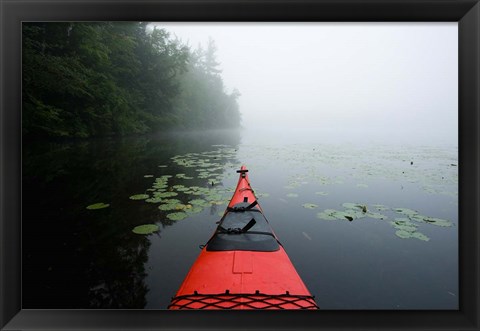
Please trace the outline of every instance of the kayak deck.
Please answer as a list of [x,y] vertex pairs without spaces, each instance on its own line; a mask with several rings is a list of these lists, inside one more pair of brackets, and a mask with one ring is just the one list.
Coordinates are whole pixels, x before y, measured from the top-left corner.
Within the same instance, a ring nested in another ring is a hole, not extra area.
[[168,309],[318,309],[313,297],[308,290],[298,274],[282,246],[273,232],[258,203],[249,182],[246,168],[242,166],[236,190],[214,234],[202,250],[170,304]]

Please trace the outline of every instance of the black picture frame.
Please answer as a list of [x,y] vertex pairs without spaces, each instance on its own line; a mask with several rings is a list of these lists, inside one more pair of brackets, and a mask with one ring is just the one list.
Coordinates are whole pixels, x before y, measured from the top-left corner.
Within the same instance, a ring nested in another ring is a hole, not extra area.
[[[339,0],[333,1],[311,0],[92,0],[0,0],[1,24],[1,82],[0,213],[1,253],[0,286],[0,330],[111,330],[224,329],[272,329],[276,330],[299,329],[423,329],[478,330],[480,326],[479,301],[479,168],[480,33],[480,4],[473,0],[366,0]],[[366,21],[389,22],[459,22],[459,219],[460,309],[456,311],[288,311],[281,312],[263,311],[216,311],[98,310],[21,310],[21,22],[26,21],[212,21],[283,22],[326,21],[361,22]]]

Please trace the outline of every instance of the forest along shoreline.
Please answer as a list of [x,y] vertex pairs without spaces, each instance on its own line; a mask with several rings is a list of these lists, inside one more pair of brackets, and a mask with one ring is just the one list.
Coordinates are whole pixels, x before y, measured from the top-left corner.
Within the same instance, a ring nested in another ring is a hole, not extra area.
[[179,130],[228,129],[240,127],[240,114],[237,100],[240,94],[236,89],[227,93],[216,58],[216,46],[214,40],[209,39],[205,49],[200,44],[196,50],[173,37],[166,30],[153,27],[144,22],[75,22],[43,23],[23,23],[22,54],[23,75],[22,86],[22,135],[24,139],[53,138],[85,138],[142,135],[165,131]]

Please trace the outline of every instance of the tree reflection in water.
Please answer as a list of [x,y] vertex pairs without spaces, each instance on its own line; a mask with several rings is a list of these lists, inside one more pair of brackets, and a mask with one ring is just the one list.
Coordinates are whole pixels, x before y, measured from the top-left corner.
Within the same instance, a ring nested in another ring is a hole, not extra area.
[[[145,267],[149,257],[150,236],[160,236],[162,228],[176,223],[161,216],[158,205],[151,203],[138,203],[129,199],[132,194],[144,192],[152,180],[143,176],[159,170],[159,165],[169,164],[168,171],[173,174],[181,172],[181,167],[170,162],[170,157],[183,153],[209,151],[214,144],[239,145],[239,135],[219,131],[212,134],[204,132],[190,133],[160,134],[156,136],[61,142],[24,142],[22,166],[22,261],[23,309],[45,309],[112,308],[141,309],[146,306],[146,295],[149,290],[144,281],[148,272]],[[134,226],[151,223],[160,225],[160,231],[151,235],[139,235],[132,232]],[[111,204],[108,208],[88,211],[87,206],[99,202]],[[196,185],[207,185],[207,179],[195,179]]]

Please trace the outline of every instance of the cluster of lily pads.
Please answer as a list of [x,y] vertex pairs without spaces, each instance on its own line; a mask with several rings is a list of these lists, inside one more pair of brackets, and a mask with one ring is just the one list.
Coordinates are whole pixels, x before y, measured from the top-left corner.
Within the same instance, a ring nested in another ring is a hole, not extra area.
[[[385,215],[381,214],[377,212],[372,211],[365,205],[354,203],[347,203],[349,202],[341,204],[345,209],[342,211],[331,209],[327,209],[322,212],[317,213],[317,217],[324,220],[345,220],[352,221],[357,219],[368,218],[378,219],[383,220],[389,218]],[[303,207],[312,209],[311,206],[305,206]]]
[[[255,154],[256,168],[270,168],[272,159],[280,159],[287,168],[293,165],[297,172],[286,180],[287,197],[294,199],[299,198],[298,189],[310,183],[320,185],[337,185],[356,180],[356,187],[363,189],[368,188],[369,178],[379,179],[384,178],[390,180],[417,184],[428,193],[450,195],[456,198],[457,192],[452,190],[458,182],[458,171],[454,154],[437,156],[438,151],[423,150],[412,156],[410,150],[377,150],[371,152],[372,157],[364,158],[369,153],[362,149],[357,149],[320,146],[314,148],[284,147],[283,149],[252,145],[245,147],[249,154]],[[226,145],[215,145],[212,150],[201,153],[190,153],[173,156],[169,163],[158,165],[161,176],[148,174],[143,177],[153,179],[152,186],[144,192],[132,195],[130,199],[158,205],[158,209],[165,213],[166,218],[173,221],[182,220],[213,206],[227,205],[233,191],[230,182],[228,190],[222,185],[225,180],[236,176],[235,170],[238,166],[237,157],[242,158],[242,152]],[[453,226],[450,221],[424,216],[413,210],[404,208],[392,208],[381,205],[373,205],[369,206],[355,203],[343,203],[343,210],[326,209],[316,214],[318,218],[326,220],[345,220],[350,221],[367,218],[381,220],[393,219],[390,223],[396,230],[396,235],[400,238],[415,238],[421,240],[430,240],[418,231],[419,224],[427,224],[444,227]],[[453,160],[438,171],[438,161],[446,158]],[[90,209],[108,208],[109,204],[99,203],[86,207]],[[318,205],[308,202],[301,204],[305,209],[318,209]],[[154,227],[146,227],[134,231],[157,231]],[[329,194],[327,188],[314,194],[324,196]],[[401,217],[395,217],[384,215],[387,212],[401,214]],[[268,196],[267,192],[262,194],[256,192],[257,197]],[[428,161],[435,165],[430,168]]]
[[[293,174],[285,188],[290,189],[298,188],[308,181],[323,185],[343,184],[347,182],[357,181],[355,186],[360,189],[365,189],[369,187],[369,179],[384,179],[402,184],[415,184],[427,194],[443,195],[458,198],[458,161],[455,149],[446,150],[431,148],[393,148],[389,146],[357,147],[345,145],[334,146],[330,145],[309,146],[282,146],[283,152],[279,153],[279,150],[262,148],[263,157],[271,160],[282,158],[282,163],[301,170],[301,175]],[[335,175],[325,176],[325,173],[335,173]],[[326,169],[326,172],[318,170],[322,168]]]
[[[158,166],[161,170],[180,166],[185,168],[185,173],[165,174],[154,179],[152,186],[143,193],[130,196],[130,200],[143,200],[147,203],[159,204],[158,209],[166,213],[165,217],[172,221],[179,221],[187,218],[191,215],[199,213],[212,206],[227,205],[234,189],[226,189],[221,185],[226,176],[223,171],[230,168],[234,169],[237,165],[231,162],[235,156],[235,149],[224,145],[217,145],[215,150],[199,153],[191,153],[173,156],[171,165],[162,164]],[[142,234],[151,233],[159,229],[152,226],[144,225],[140,229],[136,228],[132,232]],[[204,186],[196,185],[192,183],[203,182]],[[156,177],[152,175],[145,175],[146,178]]]
[[[449,227],[453,226],[453,223],[447,220],[423,215],[414,210],[406,208],[391,208],[384,205],[376,204],[371,206],[376,211],[372,211],[371,208],[366,205],[355,203],[343,203],[344,210],[327,209],[316,214],[318,218],[324,220],[343,220],[352,221],[357,219],[368,218],[383,220],[389,219],[388,216],[378,212],[388,211],[400,214],[404,217],[395,218],[395,219],[389,223],[396,229],[395,235],[403,239],[413,238],[425,241],[431,240],[425,235],[419,232],[418,229],[419,224],[428,224],[443,227]],[[313,209],[319,206],[313,204],[303,204],[305,208]]]

